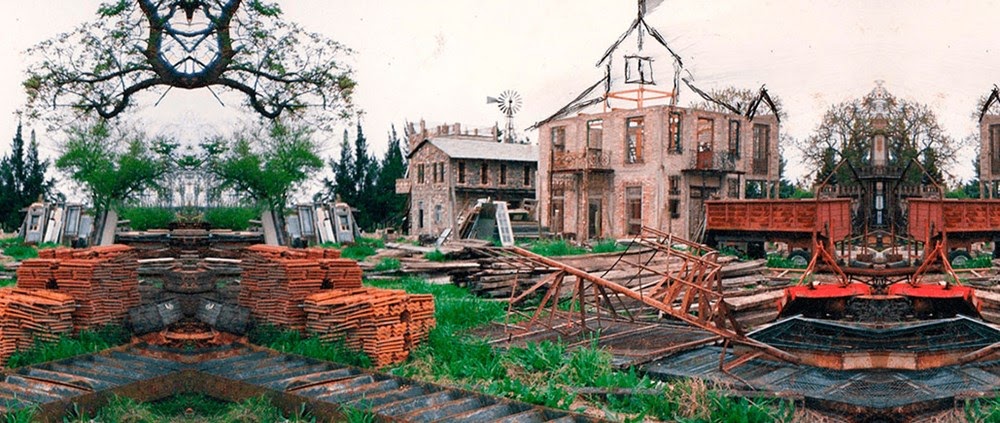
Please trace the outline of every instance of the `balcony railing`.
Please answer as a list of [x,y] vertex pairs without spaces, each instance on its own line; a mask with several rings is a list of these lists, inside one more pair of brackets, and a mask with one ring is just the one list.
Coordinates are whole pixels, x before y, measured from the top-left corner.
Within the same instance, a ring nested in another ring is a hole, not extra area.
[[585,152],[579,152],[559,151],[553,152],[553,171],[572,171],[595,170],[610,170],[611,166],[610,155],[600,150],[589,150]]
[[694,158],[691,169],[711,171],[733,171],[737,168],[735,167],[736,159],[735,155],[728,152],[699,151]]

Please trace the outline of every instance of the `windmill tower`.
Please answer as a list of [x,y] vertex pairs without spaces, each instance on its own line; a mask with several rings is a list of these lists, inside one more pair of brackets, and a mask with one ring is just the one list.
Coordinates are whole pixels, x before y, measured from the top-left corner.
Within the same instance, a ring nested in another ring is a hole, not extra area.
[[487,97],[487,104],[497,104],[499,109],[506,116],[506,128],[503,141],[507,143],[514,143],[516,140],[513,120],[513,116],[518,112],[522,105],[522,100],[520,95],[514,90],[506,90],[497,97]]

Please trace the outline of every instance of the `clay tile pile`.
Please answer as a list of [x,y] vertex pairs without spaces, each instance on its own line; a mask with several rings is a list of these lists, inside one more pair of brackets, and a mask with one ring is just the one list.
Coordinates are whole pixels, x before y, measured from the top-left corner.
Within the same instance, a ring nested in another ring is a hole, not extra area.
[[305,297],[321,289],[325,275],[317,259],[310,259],[305,251],[281,247],[262,245],[256,245],[247,248],[243,255],[241,289],[238,298],[239,305],[250,309],[254,318],[301,331],[305,329],[305,314],[300,306]]
[[55,341],[62,335],[73,331],[73,319],[72,314],[75,309],[75,303],[71,296],[48,290],[36,290],[17,288],[2,288],[0,292],[0,365],[5,365],[8,358],[17,350],[26,350],[31,348],[36,341],[50,342]]
[[377,367],[404,361],[420,341],[424,340],[434,324],[433,296],[427,295],[409,295],[404,291],[373,288],[352,289],[340,289],[325,291],[308,296],[304,302],[304,309],[307,314],[307,329],[324,341],[343,340],[348,348],[366,353]]
[[318,261],[324,274],[324,278],[323,289],[349,289],[360,288],[362,284],[362,270],[355,260],[335,258],[319,259]]
[[[18,287],[28,289],[52,288],[60,293],[70,295],[77,305],[73,315],[73,322],[76,330],[85,329],[111,323],[120,323],[126,316],[128,309],[140,305],[140,298],[138,288],[138,264],[136,254],[130,247],[122,245],[113,245],[79,249],[68,249],[40,250],[40,259],[27,260],[21,265],[26,267],[23,280],[21,271],[18,272]],[[45,278],[44,266],[50,266],[51,277]]]

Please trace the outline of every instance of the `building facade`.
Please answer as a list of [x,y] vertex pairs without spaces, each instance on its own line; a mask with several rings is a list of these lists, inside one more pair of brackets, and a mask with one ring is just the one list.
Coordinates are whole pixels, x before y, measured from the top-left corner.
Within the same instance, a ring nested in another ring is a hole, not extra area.
[[779,181],[778,120],[774,115],[757,116],[751,119],[741,114],[692,109],[666,105],[659,105],[584,114],[547,121],[539,127],[539,218],[551,232],[580,240],[603,238],[627,238],[638,233],[643,225],[693,239],[700,239],[704,231],[704,201],[708,199],[775,198]]
[[422,127],[419,131],[407,129],[410,147],[407,176],[397,181],[397,192],[410,195],[409,229],[411,235],[439,236],[447,229],[457,230],[463,212],[471,209],[479,199],[487,198],[499,201],[507,201],[511,208],[520,207],[527,200],[534,200],[536,196],[538,149],[536,145],[496,142],[496,131],[463,132],[460,125],[437,127],[433,134]]

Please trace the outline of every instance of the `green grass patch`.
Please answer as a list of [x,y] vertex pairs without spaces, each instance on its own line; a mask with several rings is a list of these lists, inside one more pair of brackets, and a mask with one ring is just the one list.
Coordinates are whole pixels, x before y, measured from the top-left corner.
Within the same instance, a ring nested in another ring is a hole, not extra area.
[[176,217],[175,213],[171,210],[165,208],[149,207],[130,207],[118,209],[119,219],[130,221],[129,225],[133,230],[144,231],[151,229],[166,229],[171,222],[175,221]]
[[34,246],[22,244],[14,244],[3,247],[3,254],[12,258],[18,261],[21,261],[38,257],[38,251]]
[[798,269],[802,269],[807,267],[803,265],[798,265],[794,263],[791,259],[784,257],[778,254],[769,254],[767,257],[767,267],[775,268]]
[[61,336],[58,341],[49,343],[38,342],[30,349],[26,351],[17,351],[8,359],[7,367],[14,368],[96,352],[127,343],[131,338],[129,331],[120,326],[108,325],[92,330],[84,330],[73,336]]
[[424,255],[424,258],[430,261],[437,262],[444,262],[448,260],[446,255],[436,248],[434,251],[429,252]]
[[283,352],[360,367],[370,368],[372,364],[371,360],[362,352],[356,352],[348,349],[341,343],[324,343],[318,337],[306,336],[294,330],[287,330],[271,325],[257,325],[247,334],[250,342]]
[[542,256],[549,257],[576,255],[586,254],[588,251],[583,248],[572,244],[565,240],[539,240],[530,245],[529,250],[534,253]]
[[591,253],[608,253],[625,251],[628,247],[625,245],[619,244],[616,240],[612,239],[603,239],[596,242],[591,248]]
[[367,258],[375,254],[376,252],[375,248],[365,245],[354,244],[346,247],[341,250],[341,257],[358,261],[362,261]]
[[968,260],[964,263],[960,265],[953,265],[954,268],[966,269],[983,268],[989,268],[993,266],[993,259],[992,255],[980,255],[976,257],[972,258]]
[[375,271],[390,271],[397,270],[401,268],[401,263],[399,259],[391,257],[384,257],[374,268]]
[[252,397],[237,403],[220,401],[201,394],[181,394],[160,401],[149,403],[142,403],[127,397],[119,396],[112,396],[106,405],[97,411],[96,415],[91,416],[76,409],[63,419],[64,422],[176,422],[181,421],[204,422],[315,422],[316,418],[308,413],[304,406],[294,414],[286,415],[265,396]]
[[261,213],[260,208],[250,207],[218,207],[206,209],[204,213],[204,220],[210,224],[212,228],[219,229],[228,229],[236,231],[244,231],[248,229],[250,225],[250,220],[260,219]]

